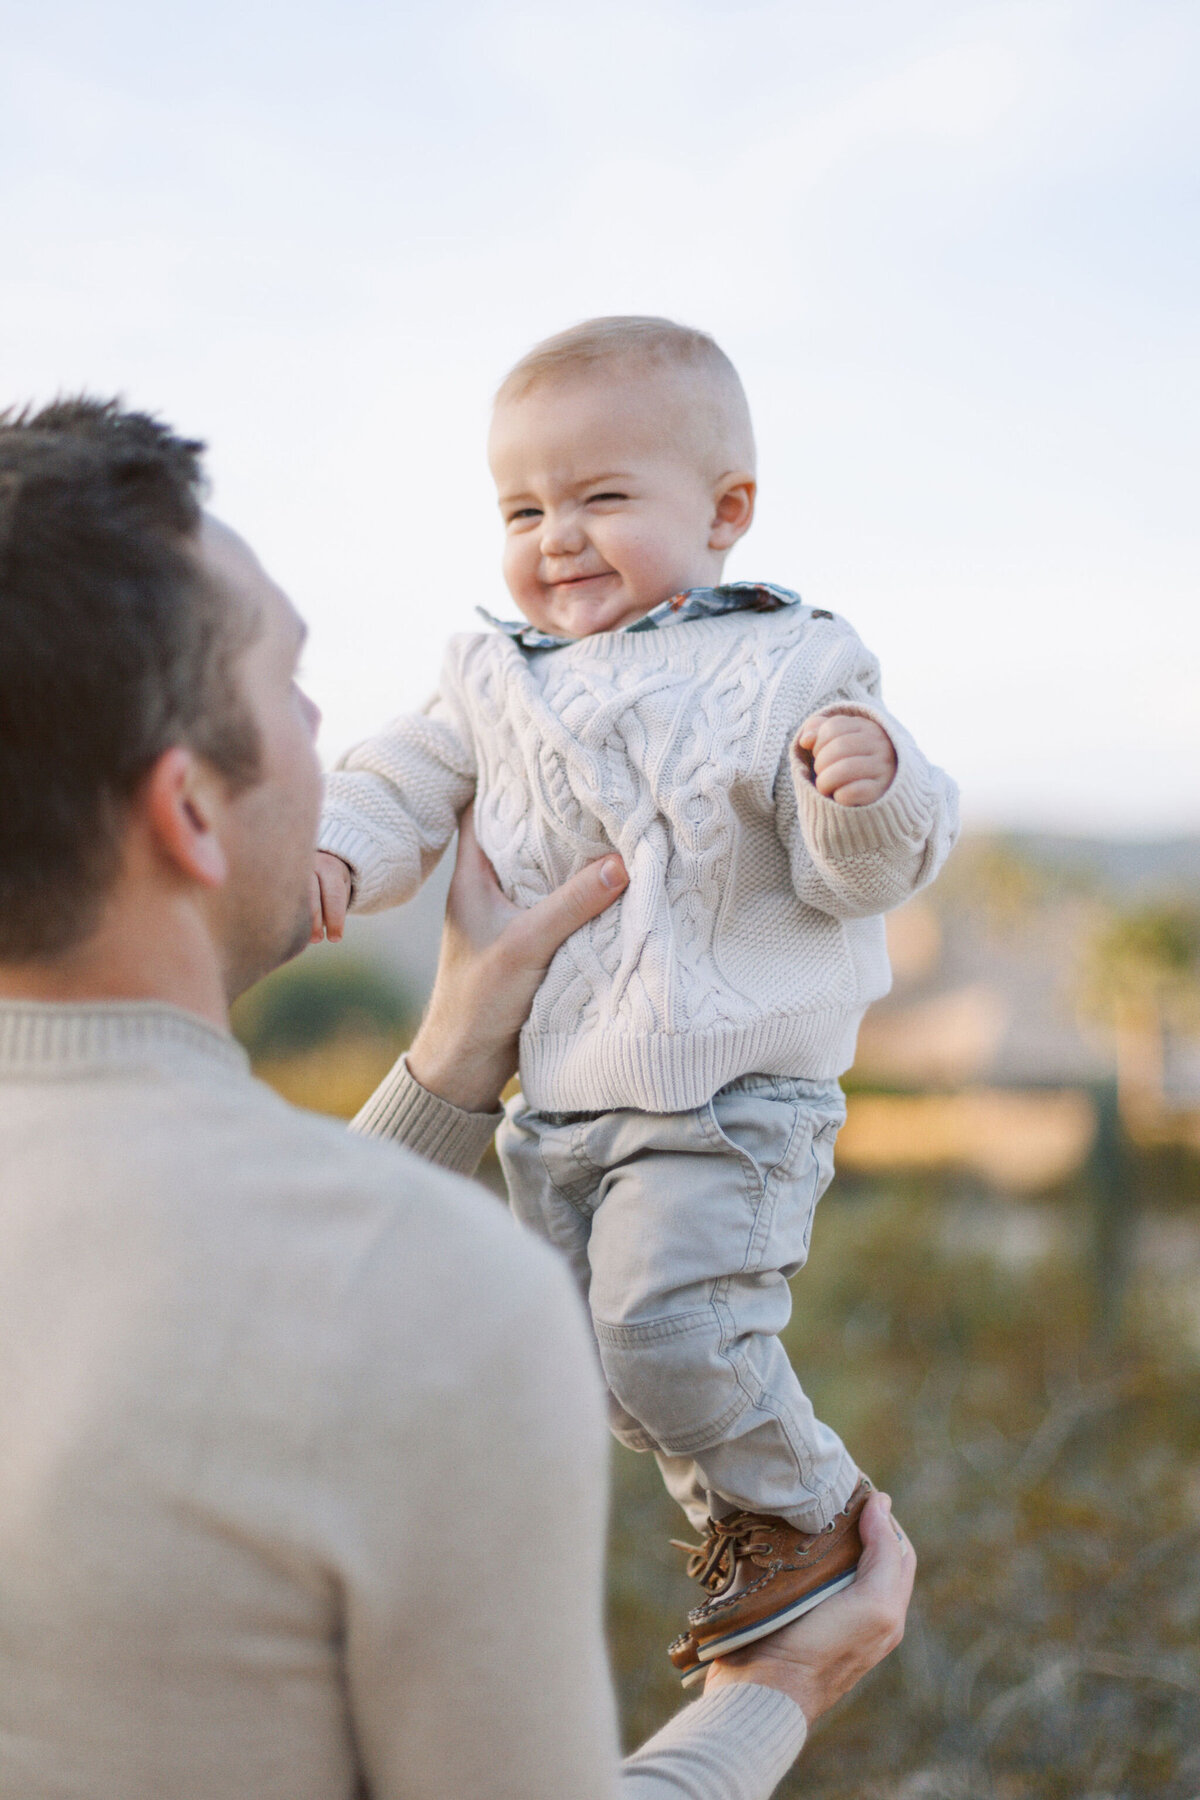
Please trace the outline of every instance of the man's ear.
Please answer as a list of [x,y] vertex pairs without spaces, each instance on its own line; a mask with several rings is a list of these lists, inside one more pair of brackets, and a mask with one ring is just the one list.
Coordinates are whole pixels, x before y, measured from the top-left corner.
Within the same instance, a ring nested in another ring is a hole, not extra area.
[[206,888],[220,888],[228,878],[228,859],[217,829],[224,809],[224,789],[219,774],[185,746],[174,746],[159,757],[145,780],[142,804],[159,852],[185,877]]
[[733,471],[722,476],[715,489],[713,518],[708,541],[708,548],[726,551],[747,531],[753,520],[757,487],[755,476],[745,471]]

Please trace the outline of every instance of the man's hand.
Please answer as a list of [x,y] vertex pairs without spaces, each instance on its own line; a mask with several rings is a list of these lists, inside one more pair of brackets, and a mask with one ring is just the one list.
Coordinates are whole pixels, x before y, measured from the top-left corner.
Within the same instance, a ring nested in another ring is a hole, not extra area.
[[422,1086],[466,1111],[489,1112],[498,1108],[500,1092],[517,1067],[519,1033],[552,958],[567,937],[614,902],[629,883],[624,863],[615,853],[590,864],[534,906],[524,910],[507,901],[476,839],[470,810],[460,820],[458,853],[450,890],[437,972],[427,1011],[407,1058],[410,1072]]
[[864,1548],[854,1584],[776,1634],[712,1663],[704,1691],[738,1681],[779,1688],[798,1703],[810,1725],[900,1643],[917,1564],[911,1543],[891,1516],[891,1501],[885,1494],[872,1493],[859,1519]]
[[870,805],[888,790],[897,768],[896,751],[889,736],[877,722],[862,715],[828,711],[812,715],[801,728],[795,745],[811,768],[813,782],[821,794],[844,806]]
[[332,942],[341,942],[352,888],[352,873],[348,865],[338,856],[317,850],[310,890],[312,917],[311,942],[320,942],[324,936]]

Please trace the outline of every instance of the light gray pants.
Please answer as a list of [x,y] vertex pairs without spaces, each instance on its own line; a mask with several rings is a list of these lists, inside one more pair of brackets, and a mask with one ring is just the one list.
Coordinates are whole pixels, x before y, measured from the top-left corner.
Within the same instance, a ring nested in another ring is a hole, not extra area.
[[838,1084],[750,1075],[732,1083],[694,1112],[659,1115],[627,1110],[601,1114],[540,1114],[518,1098],[510,1104],[496,1142],[516,1217],[565,1255],[587,1300],[609,1393],[612,1430],[627,1447],[655,1452],[669,1490],[699,1530],[708,1516],[744,1509],[778,1515],[803,1530],[819,1530],[846,1504],[858,1472],[836,1434],[817,1420],[778,1338],[791,1313],[790,1279],[806,1262],[815,1206],[832,1178],[833,1144],[845,1114]]

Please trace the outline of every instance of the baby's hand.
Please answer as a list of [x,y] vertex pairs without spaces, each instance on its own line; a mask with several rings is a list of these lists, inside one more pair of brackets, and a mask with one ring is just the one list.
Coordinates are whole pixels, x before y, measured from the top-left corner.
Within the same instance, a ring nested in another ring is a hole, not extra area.
[[806,754],[818,792],[842,805],[857,806],[872,804],[888,790],[897,769],[896,751],[889,736],[877,722],[863,715],[828,711],[812,715],[801,728],[796,740],[796,749]]
[[352,873],[348,865],[338,856],[318,850],[315,856],[315,869],[311,880],[312,942],[320,942],[326,935],[331,942],[339,942],[343,935],[345,919],[352,888]]

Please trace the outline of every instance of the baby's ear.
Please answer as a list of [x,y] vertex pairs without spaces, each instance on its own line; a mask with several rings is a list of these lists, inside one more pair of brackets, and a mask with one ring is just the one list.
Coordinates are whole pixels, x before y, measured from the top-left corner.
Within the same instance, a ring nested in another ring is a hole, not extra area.
[[728,550],[746,532],[753,520],[757,487],[755,476],[745,471],[732,471],[721,477],[714,490],[714,508],[708,547],[719,550]]

